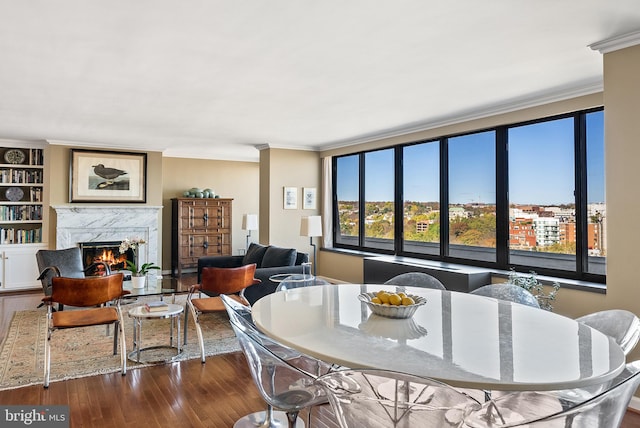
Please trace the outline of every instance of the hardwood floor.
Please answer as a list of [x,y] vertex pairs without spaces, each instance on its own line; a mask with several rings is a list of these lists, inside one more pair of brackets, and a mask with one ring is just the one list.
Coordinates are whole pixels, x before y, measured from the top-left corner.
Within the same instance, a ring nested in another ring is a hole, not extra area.
[[[126,377],[116,373],[51,383],[47,391],[40,385],[4,391],[0,391],[0,402],[4,405],[70,405],[70,427],[121,427],[125,426],[164,427],[201,427],[224,428],[232,427],[235,421],[246,414],[263,410],[265,406],[253,382],[243,353],[234,353],[207,358],[206,364],[202,365],[198,359],[128,371]],[[41,293],[0,295],[0,337],[5,337],[13,311],[36,308],[41,298]],[[324,405],[318,410],[314,410],[314,428],[338,428],[329,407]],[[628,410],[621,428],[640,428],[640,414]]]

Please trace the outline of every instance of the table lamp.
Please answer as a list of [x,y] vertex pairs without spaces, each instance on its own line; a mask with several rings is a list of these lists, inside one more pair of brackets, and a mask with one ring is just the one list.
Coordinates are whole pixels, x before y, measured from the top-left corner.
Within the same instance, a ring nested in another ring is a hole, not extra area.
[[258,230],[258,218],[257,214],[244,214],[242,222],[242,230],[246,230],[249,232],[246,236],[246,242],[245,253],[248,249],[249,245],[249,239],[251,235],[251,230]]
[[310,237],[310,244],[313,248],[313,275],[316,276],[316,247],[313,241],[313,237],[318,237],[322,236],[322,220],[321,216],[306,216],[301,218],[300,235]]

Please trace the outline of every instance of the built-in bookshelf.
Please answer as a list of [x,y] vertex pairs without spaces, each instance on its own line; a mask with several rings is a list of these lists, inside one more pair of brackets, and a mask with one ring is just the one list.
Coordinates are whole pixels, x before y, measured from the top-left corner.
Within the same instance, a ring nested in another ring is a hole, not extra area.
[[44,187],[44,150],[40,148],[18,147],[0,147],[0,245],[36,243],[41,243],[43,239],[43,209]]

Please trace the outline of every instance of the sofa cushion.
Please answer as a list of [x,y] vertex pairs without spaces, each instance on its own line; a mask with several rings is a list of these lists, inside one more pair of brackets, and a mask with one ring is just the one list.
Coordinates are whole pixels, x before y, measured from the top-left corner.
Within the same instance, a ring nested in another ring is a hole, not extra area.
[[295,265],[296,255],[297,257],[297,252],[295,249],[283,248],[273,246],[269,246],[266,250],[262,259],[262,264],[259,266],[262,268],[274,267],[287,266],[291,266]]
[[251,264],[255,263],[258,268],[262,267],[263,258],[268,247],[255,243],[251,243],[244,256],[242,264],[244,265]]

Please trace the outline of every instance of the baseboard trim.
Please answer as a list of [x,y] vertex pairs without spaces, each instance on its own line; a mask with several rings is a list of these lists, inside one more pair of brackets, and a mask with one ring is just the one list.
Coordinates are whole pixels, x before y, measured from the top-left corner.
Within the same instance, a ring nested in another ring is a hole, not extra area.
[[634,396],[633,396],[629,404],[629,409],[636,412],[636,413],[640,413],[640,397]]

